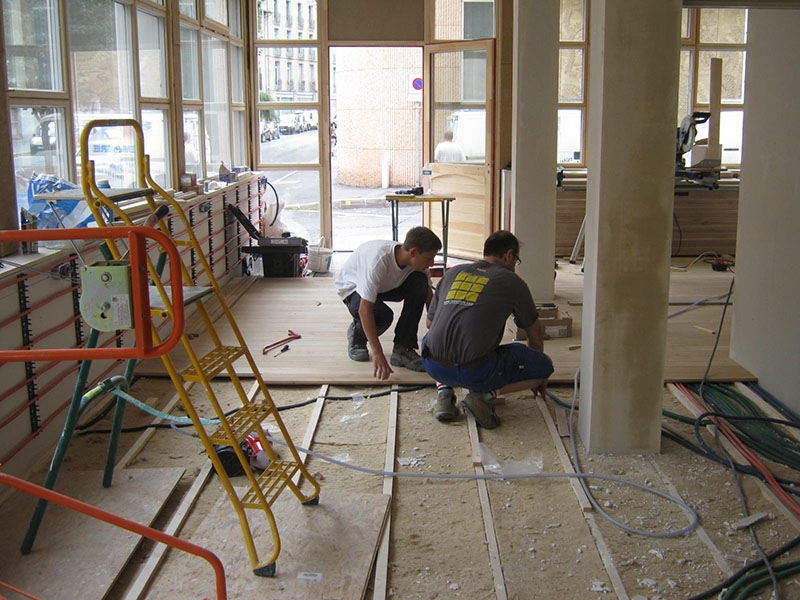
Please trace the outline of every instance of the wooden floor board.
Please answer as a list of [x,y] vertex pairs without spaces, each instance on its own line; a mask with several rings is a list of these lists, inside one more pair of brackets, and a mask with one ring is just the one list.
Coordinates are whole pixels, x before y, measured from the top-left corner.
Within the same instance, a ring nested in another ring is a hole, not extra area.
[[[233,313],[263,376],[269,384],[284,385],[368,385],[376,383],[371,362],[359,363],[349,360],[346,351],[346,330],[351,318],[335,292],[333,276],[309,278],[257,278],[233,306]],[[693,308],[668,319],[665,381],[698,381],[704,376],[715,342],[724,305],[718,302]],[[573,332],[570,338],[553,339],[546,342],[545,350],[553,360],[556,371],[551,378],[552,383],[571,383],[580,364],[581,350],[569,350],[581,341],[583,278],[580,266],[562,263],[557,270],[555,303],[573,318]],[[685,271],[671,271],[670,312],[675,313],[700,300],[727,293],[733,274],[726,272],[713,272],[706,263],[700,263]],[[729,357],[730,324],[733,315],[729,306],[708,376],[709,381],[753,381],[755,377]],[[434,383],[426,373],[416,373],[403,368],[395,368],[388,384],[413,385]],[[262,347],[287,337],[289,329],[303,336],[290,343],[290,350],[279,355],[274,350],[265,356],[261,352]],[[166,373],[159,359],[142,362],[136,373],[143,375],[162,375]],[[381,337],[385,353],[391,354],[393,328]],[[219,325],[223,343],[234,343],[234,337],[227,325]],[[188,362],[180,349],[172,352],[180,370]],[[250,373],[246,361],[241,358],[234,367],[241,376]],[[200,351],[209,349],[207,337],[200,336],[195,343]],[[504,341],[511,341],[515,332],[509,327]],[[420,324],[420,338],[425,332],[424,317]]]

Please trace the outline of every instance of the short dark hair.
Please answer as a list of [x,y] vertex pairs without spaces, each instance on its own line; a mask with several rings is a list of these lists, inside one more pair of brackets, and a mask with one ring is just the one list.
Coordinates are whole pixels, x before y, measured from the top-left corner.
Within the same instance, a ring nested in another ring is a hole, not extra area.
[[500,258],[509,250],[513,250],[515,255],[519,253],[520,245],[519,241],[511,232],[504,230],[500,230],[491,234],[484,243],[483,256],[486,257],[490,256]]
[[433,231],[426,227],[422,226],[417,226],[410,229],[407,233],[402,247],[408,252],[413,248],[417,248],[420,252],[439,251],[442,247],[442,243],[439,237]]

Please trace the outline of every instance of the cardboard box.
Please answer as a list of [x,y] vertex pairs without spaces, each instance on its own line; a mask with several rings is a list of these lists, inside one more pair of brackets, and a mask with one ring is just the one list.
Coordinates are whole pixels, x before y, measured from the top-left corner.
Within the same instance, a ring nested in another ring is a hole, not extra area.
[[559,315],[558,306],[552,303],[545,303],[543,304],[537,304],[536,307],[539,314],[539,318],[546,319],[553,318],[557,318]]
[[558,318],[541,318],[545,339],[562,338],[567,338],[572,337],[572,317],[568,314],[558,310]]

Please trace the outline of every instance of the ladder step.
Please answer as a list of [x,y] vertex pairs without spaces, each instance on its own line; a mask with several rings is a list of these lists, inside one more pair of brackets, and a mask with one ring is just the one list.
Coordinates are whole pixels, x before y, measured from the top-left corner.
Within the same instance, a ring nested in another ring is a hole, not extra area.
[[234,440],[230,440],[227,436],[224,429],[220,428],[209,437],[214,445],[229,445],[239,444],[251,433],[255,430],[257,426],[267,418],[272,410],[271,405],[251,403],[245,405],[226,419],[232,430],[235,438]]
[[[287,461],[275,461],[269,465],[265,471],[258,478],[257,483],[269,506],[271,505],[285,487],[295,473],[299,468],[297,462]],[[242,499],[242,505],[246,508],[263,508],[259,500],[257,493],[255,489],[250,489]]]
[[192,366],[182,372],[182,376],[185,381],[190,381],[199,382],[212,379],[219,373],[228,366],[232,364],[235,360],[244,355],[244,349],[241,347],[221,346],[216,348],[200,359],[200,373]]
[[[188,305],[214,292],[212,286],[183,286],[183,302],[184,306]],[[149,297],[151,310],[158,311],[166,311],[166,306],[164,300],[156,286],[149,286]],[[171,287],[165,285],[165,290],[168,300],[171,305],[172,292]]]

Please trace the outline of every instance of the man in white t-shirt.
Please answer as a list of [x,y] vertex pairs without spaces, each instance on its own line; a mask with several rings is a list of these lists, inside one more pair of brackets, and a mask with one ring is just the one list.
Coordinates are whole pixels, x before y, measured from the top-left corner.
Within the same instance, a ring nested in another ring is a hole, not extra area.
[[435,162],[444,163],[461,163],[466,161],[466,157],[462,148],[452,140],[454,136],[453,131],[447,129],[443,135],[443,141],[436,146],[434,153],[434,158]]
[[[386,380],[393,371],[389,365],[403,367],[416,371],[424,371],[423,361],[417,352],[419,323],[424,307],[430,303],[433,295],[428,270],[442,246],[440,238],[428,228],[419,226],[409,230],[403,243],[377,240],[364,243],[353,252],[336,276],[335,285],[338,293],[353,318],[347,333],[349,357],[354,361],[365,362],[370,360],[367,342],[371,348],[375,377]],[[395,327],[394,345],[390,361],[386,360],[378,337],[389,328],[393,320],[393,311],[386,305],[386,301],[403,302],[402,312]]]

